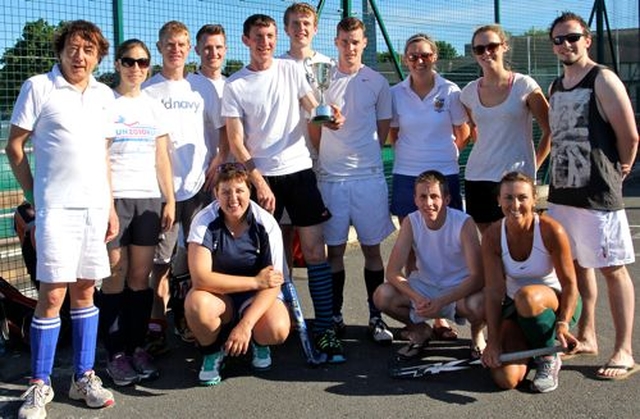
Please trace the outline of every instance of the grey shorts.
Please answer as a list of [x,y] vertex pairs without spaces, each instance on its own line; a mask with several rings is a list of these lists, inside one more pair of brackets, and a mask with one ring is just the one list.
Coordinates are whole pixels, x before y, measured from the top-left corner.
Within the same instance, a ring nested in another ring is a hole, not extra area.
[[161,225],[160,217],[161,217],[162,202],[161,198],[145,198],[141,199],[123,198],[114,200],[115,208],[118,216],[120,229],[116,238],[107,244],[109,250],[130,245],[145,246],[154,246],[158,244]]
[[171,260],[176,248],[179,239],[181,239],[180,245],[186,248],[186,242],[189,233],[192,220],[197,213],[213,201],[213,196],[209,191],[205,191],[203,187],[196,195],[184,201],[177,202],[176,207],[175,222],[170,230],[160,234],[159,241],[155,251],[154,260],[154,264],[168,264]]

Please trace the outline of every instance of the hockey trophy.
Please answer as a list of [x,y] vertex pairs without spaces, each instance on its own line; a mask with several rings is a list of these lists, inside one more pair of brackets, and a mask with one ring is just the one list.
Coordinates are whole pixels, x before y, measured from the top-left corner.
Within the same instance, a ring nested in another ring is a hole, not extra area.
[[331,71],[335,64],[333,61],[329,62],[312,62],[312,58],[308,57],[304,61],[304,66],[307,74],[307,78],[312,87],[317,88],[319,95],[319,105],[313,110],[311,122],[318,124],[321,124],[325,122],[330,122],[334,120],[333,112],[330,106],[326,104],[324,93],[329,88],[331,79]]

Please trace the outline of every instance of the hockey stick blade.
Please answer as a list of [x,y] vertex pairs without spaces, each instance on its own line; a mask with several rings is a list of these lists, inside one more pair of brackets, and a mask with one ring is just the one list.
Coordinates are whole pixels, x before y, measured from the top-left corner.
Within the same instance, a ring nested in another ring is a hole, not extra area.
[[[455,360],[447,362],[443,361],[434,363],[421,364],[404,367],[393,367],[389,370],[392,378],[415,378],[422,377],[426,375],[434,375],[443,372],[450,372],[468,368],[475,365],[481,365],[481,360],[465,359],[463,360]],[[544,356],[566,351],[562,346],[555,346],[501,354],[500,359],[501,362],[512,362],[518,360],[525,359],[537,356]]]
[[327,362],[327,355],[316,350],[309,336],[309,334],[295,286],[290,279],[283,284],[282,291],[294,321],[295,325],[307,363],[311,365],[316,366]]

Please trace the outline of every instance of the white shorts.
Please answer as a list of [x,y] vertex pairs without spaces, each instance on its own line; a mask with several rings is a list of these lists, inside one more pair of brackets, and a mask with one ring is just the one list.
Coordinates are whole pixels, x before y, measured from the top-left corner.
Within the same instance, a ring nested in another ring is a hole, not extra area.
[[569,238],[574,259],[578,261],[579,265],[585,268],[599,268],[625,265],[635,262],[635,255],[629,226],[625,210],[609,211],[601,211],[548,203],[548,214],[559,222],[565,229]]
[[36,215],[36,231],[37,261],[36,276],[37,280],[47,283],[55,283],[74,282],[78,279],[88,279],[95,280],[109,277],[111,273],[105,239],[108,224],[109,208],[101,209],[59,209],[37,210]]
[[348,239],[349,227],[353,225],[357,233],[359,242],[363,245],[371,246],[379,244],[394,231],[395,227],[390,219],[387,183],[383,176],[374,178],[334,182],[326,181],[319,181],[318,184],[324,203],[332,214],[331,218],[323,223],[324,238],[327,245],[336,246],[346,243]]
[[[410,287],[424,297],[432,299],[440,296],[449,292],[452,288],[444,288],[431,284],[425,282],[420,279],[418,271],[413,271],[408,279]],[[456,314],[457,308],[456,301],[444,306],[438,314],[437,318],[444,318],[454,321],[459,325],[465,325],[466,320]],[[411,307],[409,315],[412,322],[415,323],[420,323],[429,320],[420,316],[416,313],[414,304],[411,301]]]

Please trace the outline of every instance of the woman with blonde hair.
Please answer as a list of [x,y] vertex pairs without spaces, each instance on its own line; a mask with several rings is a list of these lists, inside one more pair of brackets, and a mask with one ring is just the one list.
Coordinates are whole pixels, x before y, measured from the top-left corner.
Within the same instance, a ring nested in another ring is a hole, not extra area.
[[[498,184],[505,173],[515,170],[522,172],[535,179],[536,171],[550,152],[550,129],[548,121],[548,103],[540,87],[531,77],[509,70],[505,63],[505,54],[509,49],[507,36],[499,25],[486,25],[477,29],[472,36],[472,49],[477,62],[482,69],[482,76],[466,85],[461,91],[461,100],[466,108],[472,123],[472,137],[475,142],[467,163],[465,173],[465,196],[466,210],[474,219],[482,233],[493,221],[500,219],[503,215],[497,204]],[[532,118],[535,118],[542,131],[537,150],[534,150]]]

